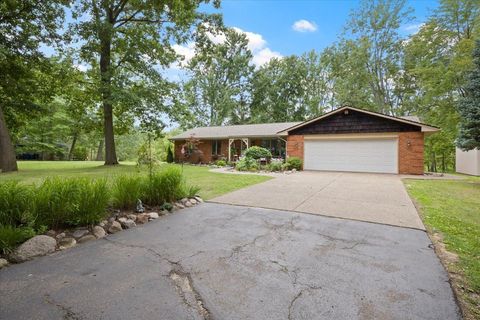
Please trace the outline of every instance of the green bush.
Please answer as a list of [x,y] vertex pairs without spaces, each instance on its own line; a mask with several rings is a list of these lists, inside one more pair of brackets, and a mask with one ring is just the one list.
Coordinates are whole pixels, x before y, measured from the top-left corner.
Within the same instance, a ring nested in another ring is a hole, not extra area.
[[282,169],[283,163],[279,161],[274,161],[269,164],[269,170],[272,171],[282,171]]
[[114,180],[112,192],[113,204],[115,208],[130,209],[135,208],[137,200],[141,198],[143,190],[143,187],[146,182],[140,176],[126,175],[122,175],[124,176],[119,176]]
[[17,227],[6,225],[0,225],[0,252],[4,254],[10,253],[14,250],[16,246],[31,238],[36,234],[32,227]]
[[215,163],[215,165],[222,167],[226,166],[227,164],[225,160],[217,160]]
[[286,161],[285,166],[284,164],[285,169],[290,170],[294,169],[299,170],[301,170],[302,166],[302,161],[300,158],[296,157],[289,157]]
[[271,158],[272,156],[271,152],[267,149],[257,146],[253,146],[246,149],[245,154],[244,154],[246,158],[251,158],[257,160],[263,158]]
[[62,178],[49,178],[44,181],[36,191],[36,202],[35,200],[37,219],[36,226],[44,225],[52,228],[69,225],[72,226],[91,224],[101,221],[105,217],[109,199],[109,195],[106,180],[103,179],[93,180],[85,178],[81,179],[72,178],[68,179]]
[[185,182],[182,173],[181,168],[170,166],[160,171],[155,173],[146,181],[142,197],[142,201],[150,205],[161,205],[166,202],[172,202],[186,196]]
[[33,198],[35,193],[33,186],[22,185],[17,182],[9,181],[11,182],[0,183],[0,225],[7,226],[5,225],[16,226],[26,226],[31,225],[34,221],[34,207]]
[[172,151],[173,146],[172,145],[168,145],[167,150],[167,155],[166,159],[167,163],[172,163],[174,162],[174,158],[173,149]]
[[99,222],[107,216],[107,210],[110,200],[110,193],[107,187],[107,183],[106,179],[77,179],[78,195],[78,201],[75,212],[74,210],[67,222],[71,225],[77,226],[80,225],[91,225]]
[[195,185],[189,185],[191,186],[186,186],[186,190],[185,193],[187,197],[193,197],[198,196],[200,189],[201,188]]
[[248,157],[244,157],[238,161],[236,165],[236,170],[241,171],[254,171],[258,169],[258,164],[256,160],[252,158]]

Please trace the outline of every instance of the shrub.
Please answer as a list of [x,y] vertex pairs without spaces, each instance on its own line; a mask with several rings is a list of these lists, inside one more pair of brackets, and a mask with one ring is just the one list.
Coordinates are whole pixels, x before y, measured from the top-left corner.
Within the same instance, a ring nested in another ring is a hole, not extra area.
[[244,157],[238,161],[236,165],[236,169],[239,171],[253,171],[258,169],[258,164],[256,160],[252,158],[248,157]]
[[171,203],[167,202],[165,202],[162,206],[161,204],[161,208],[160,206],[161,210],[163,210],[172,211],[173,209],[173,205]]
[[296,169],[297,170],[301,170],[302,166],[302,161],[300,158],[296,157],[290,157],[286,160],[285,167],[288,170]]
[[167,148],[167,155],[166,159],[167,163],[173,163],[174,161],[174,157],[173,153],[172,146],[169,144]]
[[246,149],[245,153],[245,157],[250,158],[257,160],[261,158],[271,158],[272,156],[271,152],[267,149],[257,146],[253,146]]
[[36,224],[54,227],[65,225],[71,213],[75,210],[75,208],[78,203],[78,190],[75,179],[48,178],[37,188],[35,200],[37,219]]
[[186,192],[185,192],[187,197],[193,197],[197,196],[201,188],[195,185],[191,185],[186,187]]
[[272,171],[282,171],[282,164],[283,166],[282,162],[278,161],[274,161],[269,164],[269,170]]
[[215,163],[215,165],[222,167],[223,167],[227,165],[226,161],[222,159],[223,160],[217,160]]
[[135,208],[137,200],[140,199],[143,191],[142,188],[143,184],[145,183],[140,176],[126,175],[122,175],[124,176],[119,176],[114,180],[112,193],[114,207],[119,208],[127,209],[131,209]]
[[109,196],[107,187],[106,180],[102,179],[95,180],[87,179],[77,179],[73,178],[69,179],[51,178],[45,180],[41,186],[37,189],[35,205],[37,217],[36,226],[44,225],[53,228],[64,225],[70,225],[75,226],[80,225],[91,224],[101,221],[105,216],[109,200]]
[[170,166],[161,171],[153,173],[148,179],[145,184],[142,199],[146,203],[150,205],[161,205],[166,202],[172,202],[186,196],[185,184],[181,169],[177,167]]
[[32,227],[17,227],[6,225],[0,225],[0,252],[4,254],[8,254],[8,253],[12,252],[15,247],[20,244],[34,236],[36,234]]
[[0,225],[22,226],[31,225],[34,221],[34,206],[33,202],[34,192],[33,187],[19,184],[16,182],[11,181],[11,182],[0,183]]
[[110,199],[110,194],[107,185],[106,179],[97,179],[93,180],[89,179],[77,179],[78,195],[78,202],[76,206],[76,210],[73,211],[69,218],[68,223],[75,226],[80,225],[89,225],[97,223],[104,219],[107,214],[107,209]]

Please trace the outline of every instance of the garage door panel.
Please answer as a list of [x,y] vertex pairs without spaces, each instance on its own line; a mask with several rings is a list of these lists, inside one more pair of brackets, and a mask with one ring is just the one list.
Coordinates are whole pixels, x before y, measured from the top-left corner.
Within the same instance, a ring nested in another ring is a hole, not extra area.
[[357,139],[347,140],[319,140],[305,141],[304,168],[308,170],[342,171],[365,172],[398,173],[398,151],[396,139],[369,139],[361,140]]

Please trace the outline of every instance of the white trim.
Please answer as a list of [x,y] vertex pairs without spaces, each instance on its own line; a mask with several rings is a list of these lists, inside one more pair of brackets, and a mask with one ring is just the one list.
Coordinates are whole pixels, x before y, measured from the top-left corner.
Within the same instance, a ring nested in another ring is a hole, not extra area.
[[399,133],[393,133],[387,132],[389,133],[363,133],[341,134],[332,134],[304,135],[304,140],[329,140],[340,139],[345,140],[345,139],[349,140],[360,139],[387,139],[398,138]]
[[345,106],[320,116],[304,122],[292,127],[286,129],[282,131],[278,132],[278,134],[287,133],[293,130],[330,116],[345,110],[348,109],[380,117],[387,119],[405,123],[421,127],[421,132],[432,132],[439,131],[439,129],[428,125],[413,121],[382,114],[365,110],[347,106]]

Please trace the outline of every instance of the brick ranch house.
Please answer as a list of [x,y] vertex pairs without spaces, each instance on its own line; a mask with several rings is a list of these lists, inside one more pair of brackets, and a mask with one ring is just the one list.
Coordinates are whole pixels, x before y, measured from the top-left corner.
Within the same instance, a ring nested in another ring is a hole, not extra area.
[[180,162],[189,160],[182,148],[188,138],[193,137],[200,140],[198,148],[203,155],[193,162],[209,163],[219,159],[235,161],[246,148],[254,145],[264,147],[272,151],[273,157],[284,157],[294,156],[302,159],[306,170],[340,171],[409,174],[424,174],[424,136],[440,130],[438,128],[419,122],[418,117],[396,117],[351,107],[342,107],[328,113],[304,122],[258,124],[195,128],[171,138],[175,146],[175,159]]

